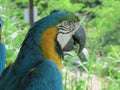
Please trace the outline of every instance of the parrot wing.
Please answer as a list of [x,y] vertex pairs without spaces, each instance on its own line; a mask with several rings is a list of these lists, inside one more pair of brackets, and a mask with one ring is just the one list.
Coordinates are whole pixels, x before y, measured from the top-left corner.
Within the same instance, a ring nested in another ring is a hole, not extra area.
[[62,87],[62,77],[61,73],[58,68],[56,64],[52,61],[51,60],[47,60],[42,62],[38,65],[39,66],[35,68],[25,75],[25,76],[21,82],[21,85],[18,86],[21,86],[17,89],[19,90],[63,90]]

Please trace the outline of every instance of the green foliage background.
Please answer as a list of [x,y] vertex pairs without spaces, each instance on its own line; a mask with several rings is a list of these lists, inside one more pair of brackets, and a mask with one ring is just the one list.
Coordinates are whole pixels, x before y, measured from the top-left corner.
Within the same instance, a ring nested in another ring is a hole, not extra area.
[[[103,81],[105,77],[109,77],[108,84],[109,84],[107,88],[103,87],[103,90],[119,90],[120,88],[120,68],[119,70],[120,64],[120,38],[119,40],[120,34],[120,1],[118,0],[34,0],[34,6],[36,6],[38,10],[38,19],[40,19],[50,14],[51,11],[56,10],[64,10],[79,14],[79,16],[80,20],[83,16],[86,16],[86,18],[82,25],[83,25],[86,31],[87,35],[87,42],[86,47],[89,52],[90,57],[88,62],[86,62],[85,66],[87,70],[89,75],[94,74],[98,75],[101,79]],[[7,50],[7,63],[14,61],[16,57],[22,42],[29,28],[29,24],[24,22],[24,9],[28,7],[29,5],[28,0],[0,0],[0,18],[4,21],[3,32],[3,42],[5,43]],[[75,90],[84,90],[85,85],[85,81],[80,81],[78,85],[78,82]],[[71,59],[71,58],[76,57],[74,53],[72,53],[72,57],[71,56],[66,59]]]

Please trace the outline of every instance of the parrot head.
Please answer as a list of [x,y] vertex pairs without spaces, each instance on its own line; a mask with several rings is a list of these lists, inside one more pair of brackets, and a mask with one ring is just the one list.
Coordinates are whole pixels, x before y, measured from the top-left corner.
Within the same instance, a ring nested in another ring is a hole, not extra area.
[[[76,29],[75,32],[72,36],[72,38],[70,34],[70,38],[66,36],[65,36],[67,40],[68,38],[68,42],[67,43],[65,39],[61,40],[63,39],[61,38],[59,38],[61,41],[62,46],[64,46],[63,49],[64,52],[70,51],[74,49],[74,45],[79,44],[80,47],[78,51],[78,54],[80,54],[84,47],[86,43],[86,34],[84,29],[82,25],[80,25],[77,31]],[[53,12],[52,10],[50,14],[61,11],[59,10],[53,10]],[[62,41],[64,40],[65,42]],[[68,35],[69,37],[69,34]]]
[[[77,42],[80,46],[85,44],[82,44],[80,38],[77,36],[80,36],[74,33],[78,30],[79,30],[80,24],[79,18],[77,16],[70,12],[65,11],[61,11],[59,12],[55,12],[49,15],[34,23],[30,30],[28,32],[24,41],[23,42],[20,52],[20,54],[22,50],[23,51],[29,54],[33,54],[32,52],[36,52],[38,55],[37,50],[38,46],[39,48],[39,54],[36,58],[39,58],[37,57],[42,56],[47,60],[51,60],[55,62],[59,68],[63,68],[62,67],[61,59],[63,59],[63,52],[66,45],[71,39],[71,38]],[[32,51],[31,52],[29,51],[23,49],[27,48],[29,47]],[[82,48],[84,47],[83,45]],[[80,49],[82,50],[81,47]],[[42,55],[40,54],[42,53]],[[40,59],[36,59],[38,60]],[[35,48],[35,51],[34,50]],[[41,59],[42,61],[42,58]]]

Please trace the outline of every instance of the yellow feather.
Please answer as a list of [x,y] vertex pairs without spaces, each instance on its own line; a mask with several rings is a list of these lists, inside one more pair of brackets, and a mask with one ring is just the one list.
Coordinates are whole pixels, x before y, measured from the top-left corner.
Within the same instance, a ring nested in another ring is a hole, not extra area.
[[35,66],[34,68],[33,68],[28,72],[32,72],[36,70]]
[[15,63],[11,61],[9,63],[8,61],[7,67],[11,66]]
[[46,58],[55,62],[60,70],[62,69],[62,63],[60,58],[55,50],[55,41],[54,41],[56,37],[57,32],[57,28],[53,28],[55,27],[51,28],[50,28],[45,31],[41,38],[42,38],[42,42],[41,46],[40,46],[42,50],[44,55]]

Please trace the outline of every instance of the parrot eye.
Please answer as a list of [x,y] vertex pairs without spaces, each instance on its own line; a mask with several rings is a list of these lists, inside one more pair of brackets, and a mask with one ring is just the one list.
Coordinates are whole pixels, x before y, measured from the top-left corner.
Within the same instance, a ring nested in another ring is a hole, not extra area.
[[68,27],[75,24],[74,23],[73,21],[65,21],[61,23],[63,24],[61,25],[66,26]]

